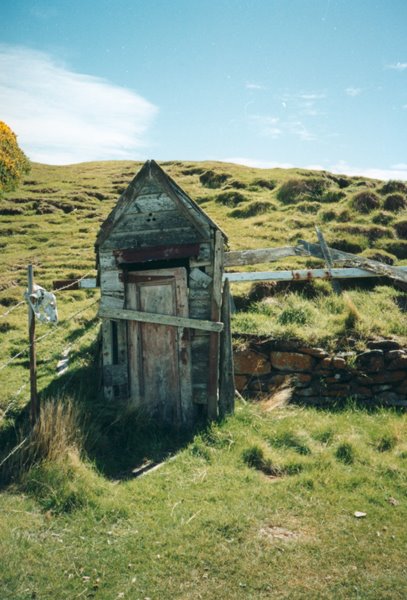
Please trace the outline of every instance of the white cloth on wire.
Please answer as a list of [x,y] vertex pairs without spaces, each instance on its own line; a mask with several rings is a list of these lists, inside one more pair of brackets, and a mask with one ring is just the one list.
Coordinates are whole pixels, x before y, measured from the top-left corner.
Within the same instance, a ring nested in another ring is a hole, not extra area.
[[32,293],[30,295],[27,291],[24,295],[26,300],[32,308],[36,318],[45,323],[56,323],[58,320],[58,316],[56,298],[52,292],[48,292],[40,286],[34,284]]

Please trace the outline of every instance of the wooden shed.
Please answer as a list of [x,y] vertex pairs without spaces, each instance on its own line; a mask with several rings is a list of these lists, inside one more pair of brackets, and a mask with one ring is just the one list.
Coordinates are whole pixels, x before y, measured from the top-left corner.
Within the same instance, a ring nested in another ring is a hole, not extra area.
[[[232,409],[233,397],[219,408],[220,336],[222,329],[227,334],[231,327],[221,322],[223,255],[226,237],[220,229],[202,210],[153,160],[146,162],[119,199],[115,207],[102,225],[96,241],[97,262],[101,296],[99,315],[102,319],[103,359],[102,373],[105,401],[130,403],[159,422],[188,427],[203,416],[211,419]],[[230,357],[220,371],[233,377],[233,368]]]

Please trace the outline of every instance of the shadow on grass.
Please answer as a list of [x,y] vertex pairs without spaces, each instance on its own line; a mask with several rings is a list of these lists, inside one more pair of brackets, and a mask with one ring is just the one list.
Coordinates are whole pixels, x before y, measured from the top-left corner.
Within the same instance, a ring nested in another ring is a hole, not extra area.
[[[127,479],[135,476],[134,471],[145,465],[152,466],[164,460],[187,445],[197,433],[206,427],[205,423],[199,424],[192,429],[183,429],[160,426],[125,403],[117,401],[107,402],[103,397],[100,382],[100,378],[98,342],[94,342],[89,346],[70,354],[70,363],[85,365],[77,368],[70,368],[63,374],[56,377],[40,394],[40,403],[47,401],[63,402],[69,398],[77,410],[85,453],[101,474],[112,479]],[[29,404],[13,414],[10,427],[0,429],[0,461],[29,433]],[[13,478],[13,474],[0,468],[0,484],[7,485]]]

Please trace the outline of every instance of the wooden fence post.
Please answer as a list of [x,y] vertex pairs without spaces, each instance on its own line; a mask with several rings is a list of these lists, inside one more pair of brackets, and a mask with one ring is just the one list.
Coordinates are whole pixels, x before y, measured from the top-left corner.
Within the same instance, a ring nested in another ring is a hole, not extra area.
[[219,403],[219,417],[223,418],[228,414],[232,414],[234,411],[235,386],[231,327],[231,300],[229,280],[225,279],[222,300],[221,319],[224,324],[224,328],[221,334],[220,363]]
[[[219,374],[219,332],[211,332],[209,344],[209,369],[207,415],[209,420],[215,420],[218,416],[218,396]],[[217,322],[220,320],[220,312],[222,297],[222,286],[223,264],[224,260],[223,255],[223,247],[224,241],[220,231],[215,231],[214,250],[213,285],[212,291],[211,312],[211,320]]]
[[[28,321],[29,343],[29,357],[30,379],[30,414],[31,424],[33,427],[39,414],[39,408],[37,390],[36,367],[35,329],[35,315],[30,303],[28,301]],[[34,283],[33,276],[33,269],[32,265],[28,265],[28,296],[30,297],[33,292]]]

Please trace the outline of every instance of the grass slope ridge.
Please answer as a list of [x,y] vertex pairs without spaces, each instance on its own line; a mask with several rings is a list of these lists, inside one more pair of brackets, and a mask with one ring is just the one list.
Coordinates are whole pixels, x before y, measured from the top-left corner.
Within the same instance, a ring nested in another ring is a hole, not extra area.
[[[406,265],[407,188],[403,182],[387,182],[299,169],[276,169],[264,170],[224,163],[171,161],[162,163],[163,168],[227,232],[231,250],[287,245],[295,243],[298,238],[315,241],[314,224],[321,226],[329,243],[338,248]],[[36,282],[51,290],[52,280],[95,275],[94,243],[97,231],[142,164],[134,161],[112,161],[60,166],[35,164],[19,189],[0,197],[0,244],[2,255],[0,270],[0,315],[21,301],[26,285],[26,265],[33,263]],[[248,309],[233,319],[236,332],[302,336],[307,342],[328,344],[350,336],[360,340],[377,335],[393,335],[406,342],[405,301],[401,292],[383,285],[368,291],[350,290],[347,298],[334,298],[326,281],[304,287],[268,287],[269,298],[263,299],[243,285],[232,286],[238,303]],[[55,367],[63,352],[70,352],[71,367],[79,368],[91,353],[98,327],[95,317],[98,291],[65,291],[57,295],[61,327],[38,346],[39,389],[45,389],[55,377]],[[0,318],[0,366],[28,347],[24,305]],[[26,381],[27,355],[23,355],[0,373],[5,382],[0,391],[0,407],[12,416],[14,406],[20,406],[26,392],[22,387]],[[269,265],[252,266],[250,270],[322,266],[320,260],[294,257]],[[37,336],[49,332],[49,326],[37,324]],[[83,309],[76,318],[68,319]]]
[[[38,428],[14,459],[14,482],[0,493],[1,598],[5,600],[92,598],[210,599],[221,598],[405,598],[406,497],[407,415],[391,411],[364,412],[349,406],[339,413],[290,407],[268,412],[267,406],[238,405],[235,415],[185,438],[141,424],[138,415],[117,405],[108,405],[97,395],[95,353],[99,324],[95,316],[99,291],[69,290],[58,293],[60,324],[55,328],[37,323],[37,336],[51,334],[38,343],[38,379],[44,413]],[[84,164],[56,167],[36,164],[20,189],[0,199],[1,262],[0,269],[0,377],[0,440],[4,454],[25,436],[28,368],[26,310],[24,304],[7,314],[20,300],[26,286],[26,264],[33,262],[37,282],[50,290],[54,279],[95,275],[93,246],[97,230],[141,164],[128,161]],[[231,250],[286,245],[300,237],[314,242],[313,224],[319,222],[332,245],[339,236],[371,253],[379,241],[381,256],[392,262],[403,247],[406,190],[396,184],[297,170],[260,170],[219,163],[169,162],[162,166],[228,233]],[[235,330],[270,328],[281,335],[304,334],[315,341],[323,339],[324,327],[335,337],[338,331],[357,337],[381,333],[403,336],[403,299],[400,293],[382,283],[367,290],[349,290],[347,299],[334,297],[326,281],[299,290],[280,288],[243,290],[238,300],[250,310],[235,317]],[[136,480],[122,477],[146,460],[158,461],[171,456],[162,468]],[[319,265],[314,259],[294,258],[272,265],[272,269]],[[62,355],[69,354],[69,371],[57,377],[55,368]],[[22,351],[22,355],[2,369],[9,359]],[[355,519],[355,510],[366,513],[366,518]]]

